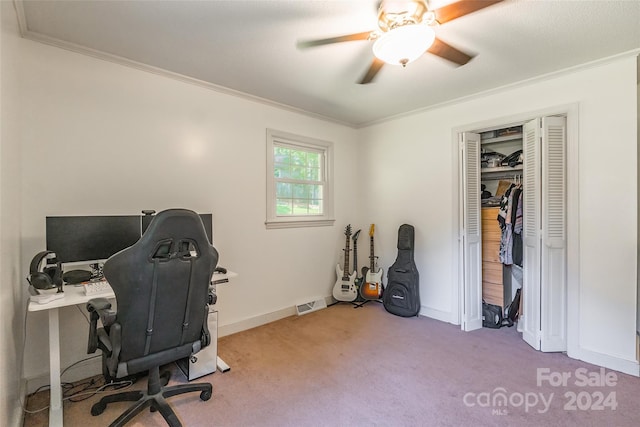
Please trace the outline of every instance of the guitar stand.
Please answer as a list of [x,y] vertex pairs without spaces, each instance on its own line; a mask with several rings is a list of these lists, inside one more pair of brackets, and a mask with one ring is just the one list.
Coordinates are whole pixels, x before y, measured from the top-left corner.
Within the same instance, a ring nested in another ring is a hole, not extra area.
[[369,300],[363,300],[365,301],[357,302],[352,302],[353,305],[354,303],[354,309],[363,307],[365,305],[369,302],[371,301]]
[[375,300],[365,300],[361,302],[357,303],[351,303],[355,305],[354,309],[355,308],[359,308],[362,307],[368,303],[371,302],[383,303],[381,299],[377,299]]

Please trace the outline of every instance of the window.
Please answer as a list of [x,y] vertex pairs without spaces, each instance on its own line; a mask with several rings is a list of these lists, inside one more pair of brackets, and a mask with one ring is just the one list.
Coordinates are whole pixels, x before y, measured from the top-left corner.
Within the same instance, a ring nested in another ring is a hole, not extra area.
[[267,130],[267,217],[266,222],[267,228],[276,228],[332,225],[334,221],[333,217],[332,164],[332,143],[273,130]]

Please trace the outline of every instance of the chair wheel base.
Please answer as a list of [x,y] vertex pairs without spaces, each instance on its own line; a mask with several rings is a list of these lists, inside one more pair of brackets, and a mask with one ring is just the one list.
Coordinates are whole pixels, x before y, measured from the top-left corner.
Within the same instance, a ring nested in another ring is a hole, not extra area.
[[212,392],[210,391],[202,391],[200,394],[200,399],[203,401],[208,401],[212,396]]

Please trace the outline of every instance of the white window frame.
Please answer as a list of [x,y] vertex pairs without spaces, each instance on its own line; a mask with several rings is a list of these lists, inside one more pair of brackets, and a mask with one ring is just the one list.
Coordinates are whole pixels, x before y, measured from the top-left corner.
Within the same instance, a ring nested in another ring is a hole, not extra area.
[[[271,129],[267,129],[267,157],[266,180],[267,184],[266,217],[265,228],[288,228],[318,226],[331,226],[335,222],[333,211],[333,143],[317,139]],[[323,194],[322,202],[323,208],[323,215],[277,215],[276,188],[277,181],[274,175],[274,148],[278,146],[286,146],[303,150],[321,151],[323,157],[322,174]]]

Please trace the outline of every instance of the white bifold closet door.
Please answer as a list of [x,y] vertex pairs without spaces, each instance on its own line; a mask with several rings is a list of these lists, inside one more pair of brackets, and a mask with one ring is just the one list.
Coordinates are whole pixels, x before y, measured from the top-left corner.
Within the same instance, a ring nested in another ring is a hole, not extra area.
[[523,128],[524,177],[523,182],[523,263],[524,271],[522,295],[523,309],[518,328],[523,331],[523,339],[537,350],[548,351],[566,351],[566,337],[567,300],[566,271],[566,119],[562,117],[544,117],[527,122]]
[[482,328],[482,253],[480,195],[480,149],[481,139],[479,134],[469,133],[463,133],[461,137],[460,146],[462,150],[463,191],[462,235],[464,275],[464,285],[462,325],[462,330],[469,331]]

